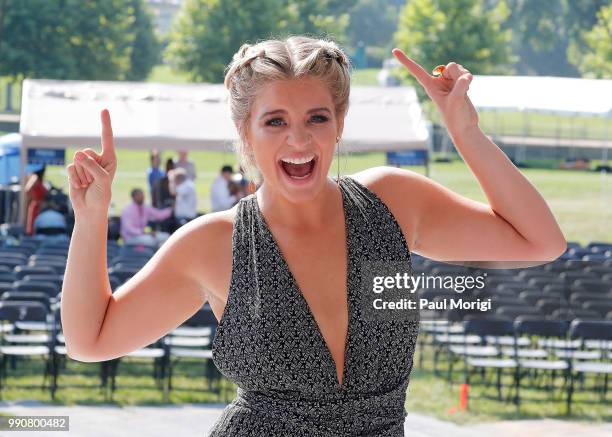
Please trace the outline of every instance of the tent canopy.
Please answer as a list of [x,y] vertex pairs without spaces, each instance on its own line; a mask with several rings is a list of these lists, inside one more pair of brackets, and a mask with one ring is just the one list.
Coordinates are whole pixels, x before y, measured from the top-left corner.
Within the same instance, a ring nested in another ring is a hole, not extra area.
[[538,111],[565,114],[581,115],[612,116],[612,80],[533,76],[474,76],[468,94],[474,105],[479,109],[493,109],[523,111]]
[[[99,144],[100,127],[99,114],[101,109],[108,108],[111,113],[116,147],[146,150],[153,149],[217,150],[224,151],[231,150],[232,144],[237,138],[237,133],[230,116],[226,90],[222,84],[191,84],[185,85],[127,82],[112,82],[25,80],[23,86],[23,96],[20,128],[24,147],[54,148],[94,146]],[[353,86],[343,134],[343,143],[352,151],[423,149],[429,146],[429,133],[414,87],[371,87]]]

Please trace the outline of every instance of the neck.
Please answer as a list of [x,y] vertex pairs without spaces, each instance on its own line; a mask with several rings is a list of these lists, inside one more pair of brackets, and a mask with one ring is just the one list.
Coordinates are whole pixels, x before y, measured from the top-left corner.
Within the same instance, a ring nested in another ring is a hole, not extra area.
[[342,195],[336,182],[327,177],[325,186],[312,198],[304,202],[292,202],[275,189],[264,182],[255,194],[261,211],[269,222],[279,223],[289,228],[296,228],[303,231],[319,229],[326,226],[330,223],[330,219],[338,214],[342,214],[343,209],[341,201]]

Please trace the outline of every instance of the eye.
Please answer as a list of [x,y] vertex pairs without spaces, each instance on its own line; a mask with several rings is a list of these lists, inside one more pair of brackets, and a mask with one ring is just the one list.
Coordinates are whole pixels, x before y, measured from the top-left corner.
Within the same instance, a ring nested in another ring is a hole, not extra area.
[[328,121],[329,118],[327,116],[321,115],[315,115],[311,118],[319,120],[316,122],[319,123],[323,123],[327,121]]
[[277,121],[281,121],[282,123],[282,119],[280,118],[275,118],[268,120],[265,124],[268,126],[279,126],[281,125],[274,123]]

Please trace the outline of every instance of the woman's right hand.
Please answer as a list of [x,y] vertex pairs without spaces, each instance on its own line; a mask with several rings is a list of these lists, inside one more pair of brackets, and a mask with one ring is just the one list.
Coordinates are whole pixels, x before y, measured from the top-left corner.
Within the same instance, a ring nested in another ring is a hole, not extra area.
[[111,198],[111,188],[117,165],[117,160],[114,145],[110,114],[105,108],[101,113],[102,131],[101,137],[102,153],[98,154],[93,149],[88,148],[75,152],[73,163],[67,166],[69,185],[69,194],[75,215],[90,214],[108,214]]

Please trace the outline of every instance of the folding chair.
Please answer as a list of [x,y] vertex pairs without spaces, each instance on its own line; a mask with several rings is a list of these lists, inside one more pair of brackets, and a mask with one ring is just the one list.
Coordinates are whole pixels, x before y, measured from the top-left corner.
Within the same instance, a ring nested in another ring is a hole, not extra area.
[[[486,370],[494,370],[496,374],[496,381],[497,395],[498,399],[502,400],[502,384],[501,379],[504,370],[510,370],[513,374],[515,392],[514,403],[518,403],[517,384],[517,361],[513,358],[503,358],[499,352],[495,357],[471,357],[466,355],[464,363],[465,381],[468,385],[470,382],[470,367],[480,369],[483,376],[486,376]],[[514,329],[513,322],[509,320],[489,319],[476,318],[464,321],[464,330],[467,335],[472,334],[477,335],[484,340],[486,336],[500,337],[509,336],[516,338]],[[518,349],[516,341],[514,341],[512,346],[515,351]]]
[[[583,361],[569,360],[570,369],[569,372],[569,380],[567,396],[567,415],[571,414],[572,397],[574,390],[574,381],[577,376],[583,377],[586,374],[593,374],[597,376],[603,376],[603,385],[600,387],[595,384],[594,388],[601,392],[601,399],[605,403],[609,375],[612,374],[612,364],[609,353],[601,353],[601,360]],[[597,340],[607,343],[612,342],[612,321],[592,321],[574,320],[571,324],[569,330],[569,339],[579,339],[584,347],[585,340]]]
[[[28,340],[34,338],[25,334],[2,333],[0,349],[0,354],[2,357],[0,361],[0,398],[4,387],[7,374],[7,361],[10,357],[13,368],[15,368],[16,360],[20,357],[38,357],[43,359],[45,363],[45,369],[43,378],[42,391],[46,388],[47,377],[51,374],[51,366],[49,341],[38,344],[33,344]],[[8,321],[14,325],[20,321],[29,321],[44,322],[48,320],[48,311],[43,304],[36,302],[14,301],[0,301],[0,321]]]
[[219,374],[214,364],[211,347],[212,343],[216,331],[217,321],[209,305],[205,305],[182,325],[174,331],[163,338],[167,353],[168,377],[167,381],[168,392],[172,391],[172,377],[175,365],[182,359],[194,359],[200,361],[204,361],[205,366],[204,368],[209,390],[211,390],[213,379],[218,383],[218,395],[221,391]]
[[[566,360],[557,359],[551,358],[551,351],[553,348],[555,340],[565,340],[569,324],[568,322],[547,320],[534,318],[522,317],[514,322],[517,339],[524,338],[529,338],[532,348],[519,350],[514,356],[518,361],[517,384],[517,403],[520,403],[520,394],[521,380],[524,375],[532,374],[531,382],[536,382],[538,373],[550,372],[550,376],[548,390],[554,390],[554,383],[557,372],[561,372],[564,377],[564,386],[567,383],[569,366]],[[544,340],[548,341],[533,342],[535,339]]]

